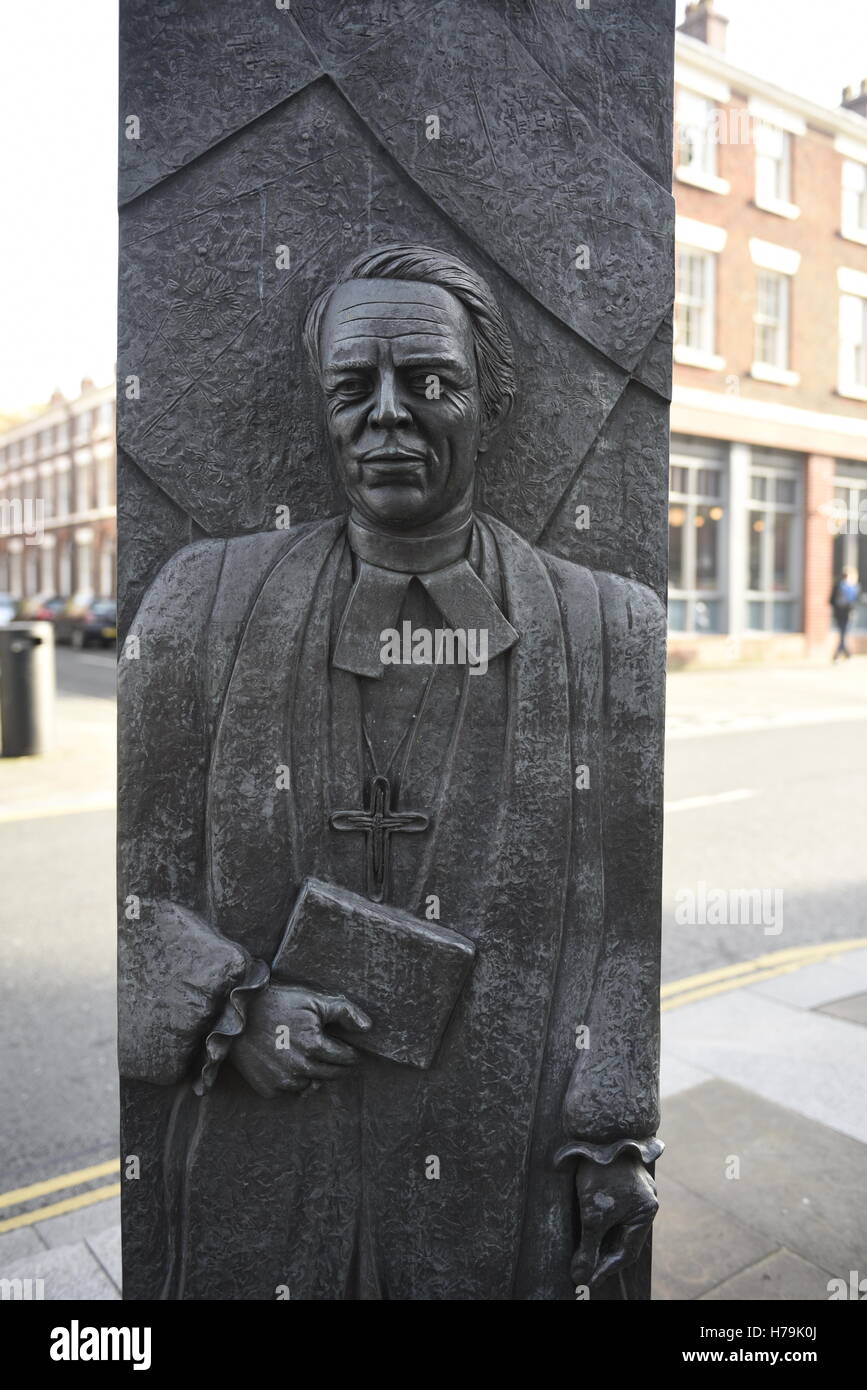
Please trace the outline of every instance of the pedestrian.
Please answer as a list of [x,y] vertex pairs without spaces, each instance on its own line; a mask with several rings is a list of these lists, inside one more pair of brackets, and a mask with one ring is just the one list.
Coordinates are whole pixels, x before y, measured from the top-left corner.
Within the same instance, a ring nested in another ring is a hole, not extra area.
[[846,645],[846,636],[853,612],[861,594],[857,570],[853,567],[845,567],[833,586],[830,599],[836,626],[839,632],[839,642],[832,659],[835,663],[840,657],[850,658],[851,654]]

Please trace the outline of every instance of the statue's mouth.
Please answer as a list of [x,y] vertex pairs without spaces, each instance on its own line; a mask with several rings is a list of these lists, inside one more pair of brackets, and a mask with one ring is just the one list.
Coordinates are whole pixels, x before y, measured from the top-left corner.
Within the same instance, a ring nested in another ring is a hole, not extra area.
[[379,463],[390,464],[404,462],[421,463],[425,462],[425,455],[419,452],[396,448],[383,448],[360,455],[360,461],[364,463]]

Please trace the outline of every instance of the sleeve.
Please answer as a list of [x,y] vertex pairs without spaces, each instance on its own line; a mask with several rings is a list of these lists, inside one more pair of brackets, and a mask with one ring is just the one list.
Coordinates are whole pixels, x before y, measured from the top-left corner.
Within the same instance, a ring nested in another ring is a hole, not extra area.
[[627,1149],[652,1164],[665,1147],[655,1136],[658,1123],[659,981],[662,844],[662,791],[664,734],[665,610],[656,595],[644,586],[613,575],[597,574],[602,652],[600,743],[601,757],[602,938],[587,1012],[588,1047],[577,1052],[563,1106],[564,1141],[554,1155],[557,1165],[583,1157],[606,1165]]
[[267,968],[208,925],[204,883],[205,797],[209,741],[202,682],[208,625],[222,570],[225,542],[205,541],[184,549],[169,561],[147,592],[119,654],[119,931],[118,984],[119,1064],[122,1077],[164,1085],[175,1084],[189,1074],[207,1039],[209,1046],[199,1087],[212,1083],[216,1067],[243,1024],[249,991],[267,982]]

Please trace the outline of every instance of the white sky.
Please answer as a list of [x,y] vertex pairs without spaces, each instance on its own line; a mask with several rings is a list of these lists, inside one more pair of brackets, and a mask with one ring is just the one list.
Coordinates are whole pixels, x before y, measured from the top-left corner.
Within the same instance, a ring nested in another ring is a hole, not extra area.
[[[863,0],[715,0],[714,8],[729,19],[726,56],[736,65],[825,106],[838,107],[844,86],[859,87],[862,78],[867,78],[867,6]],[[677,23],[682,21],[686,7],[685,0],[678,0]]]
[[[47,401],[55,385],[72,394],[83,375],[105,384],[113,375],[115,327],[116,0],[6,0],[0,7],[0,186],[4,205],[0,224],[0,413]],[[717,0],[717,8],[730,18],[728,54],[739,65],[832,107],[838,104],[842,87],[867,77],[867,7],[862,0]]]
[[99,386],[113,379],[115,354],[117,66],[116,5],[113,0],[5,0],[0,7],[0,239],[0,413],[47,401],[56,386],[76,394],[81,377],[91,376]]

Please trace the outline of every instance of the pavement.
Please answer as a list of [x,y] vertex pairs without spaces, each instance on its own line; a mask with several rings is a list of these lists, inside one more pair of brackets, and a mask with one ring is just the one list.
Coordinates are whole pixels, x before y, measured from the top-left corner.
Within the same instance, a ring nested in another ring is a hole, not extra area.
[[[661,1300],[824,1300],[867,1279],[867,997],[867,935],[847,899],[846,910],[821,930],[813,917],[805,936],[749,934],[734,948],[695,958],[699,971],[668,969],[663,987],[662,1134],[668,1148],[656,1167],[661,1205],[654,1232],[654,1298]],[[721,765],[751,760],[776,737],[787,758],[790,739],[813,725],[830,748],[831,730],[844,740],[834,757],[863,745],[867,705],[866,659],[835,668],[678,673],[668,681],[669,757],[687,761],[671,792],[670,823],[711,825],[725,839],[753,803],[731,795],[744,787],[710,788],[701,769],[694,788],[686,775],[709,750]],[[120,1298],[119,1160],[104,1131],[91,1152],[81,1115],[76,1140],[67,1136],[61,1153],[84,1160],[76,1167],[45,1158],[41,1177],[35,1152],[16,1169],[19,1186],[0,1194],[0,1279],[43,1280],[43,1286],[23,1286],[24,1296],[108,1300]],[[93,697],[68,692],[58,703],[58,738],[54,753],[38,763],[0,763],[0,831],[58,816],[93,825],[108,812],[113,793],[112,714]],[[850,887],[862,897],[863,822],[854,823],[846,855],[854,862]],[[27,1093],[14,1133],[25,1136],[27,1109],[40,1105],[40,1093]],[[113,1083],[103,1100],[114,1106]]]

